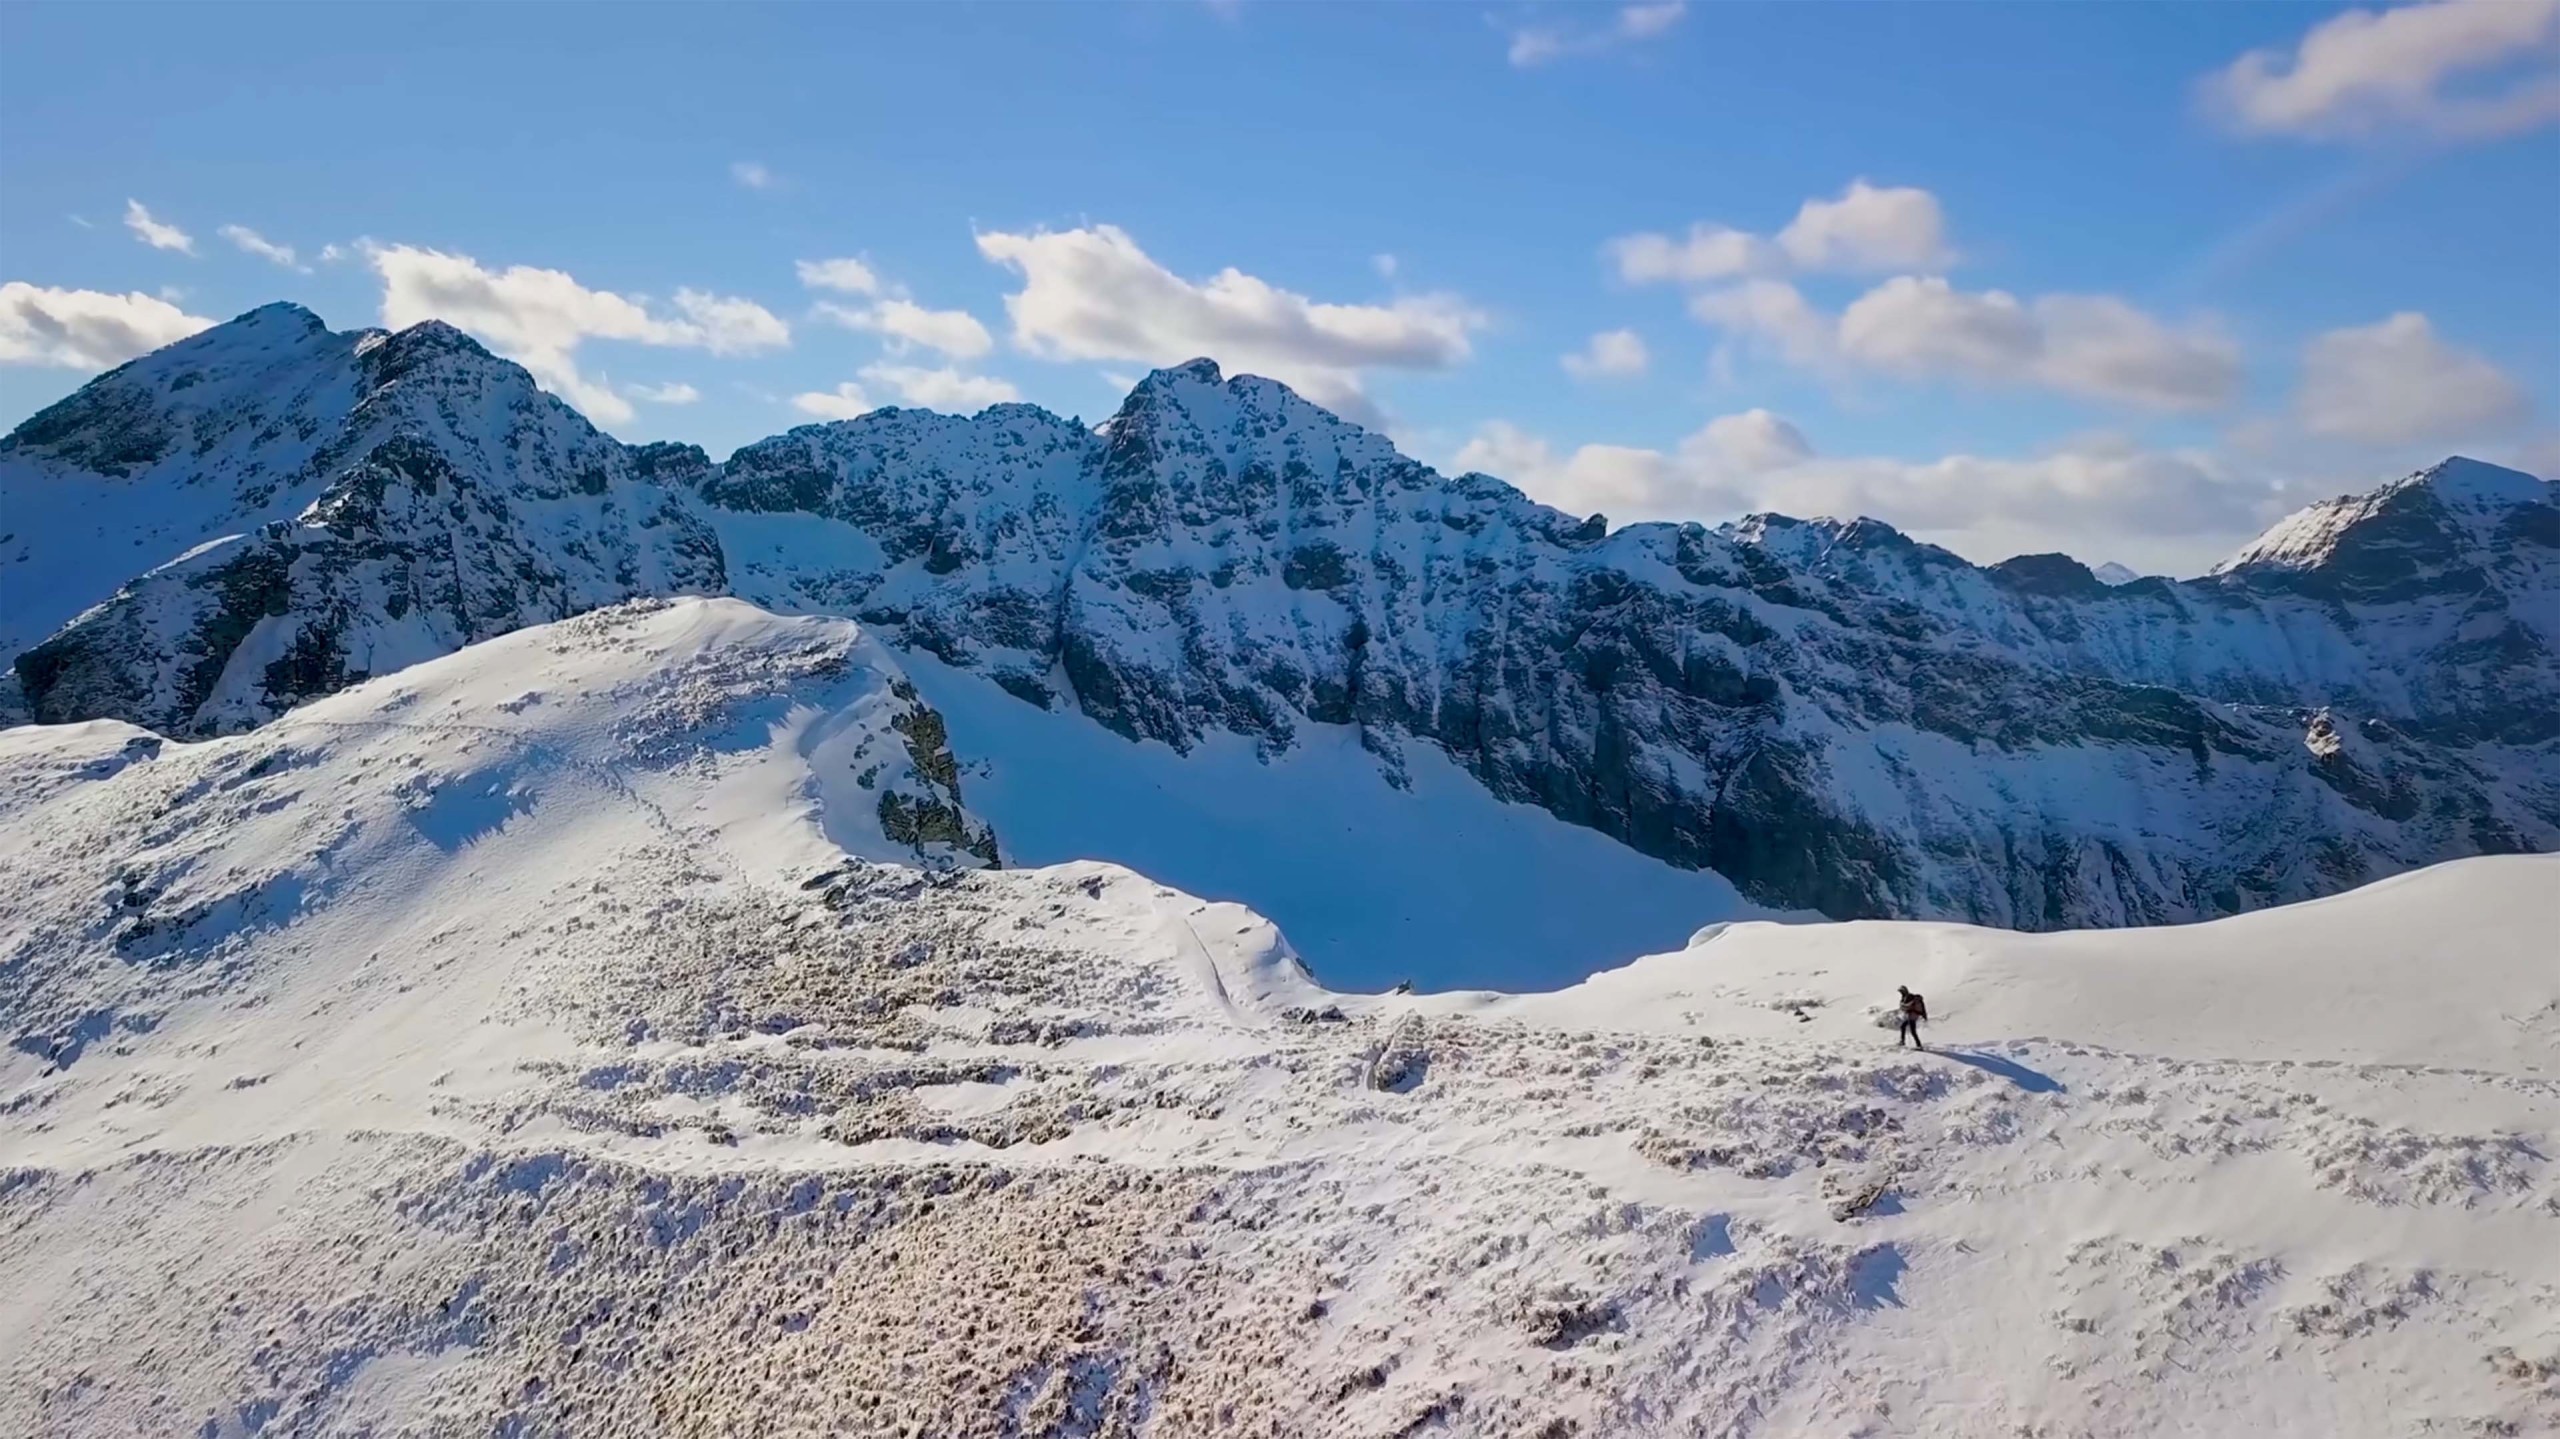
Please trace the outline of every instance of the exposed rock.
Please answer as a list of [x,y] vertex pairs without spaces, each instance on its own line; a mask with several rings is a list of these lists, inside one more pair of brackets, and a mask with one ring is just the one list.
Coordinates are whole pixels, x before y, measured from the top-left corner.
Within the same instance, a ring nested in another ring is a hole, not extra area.
[[[1500,798],[1539,806],[1676,865],[1720,870],[1760,902],[1846,917],[1933,916],[2028,928],[2183,921],[2320,894],[2451,856],[2560,846],[2560,514],[2549,483],[2465,459],[2290,519],[2203,580],[2107,582],[2067,556],[2027,556],[1985,569],[1870,519],[1623,526],[1549,510],[1488,475],[1441,476],[1275,383],[1196,362],[1153,373],[1095,430],[1016,404],[964,419],[898,408],[772,437],[717,463],[690,445],[619,446],[449,326],[333,336],[305,311],[270,306],[102,377],[0,443],[0,498],[38,517],[0,558],[0,597],[42,591],[56,622],[107,600],[20,655],[16,670],[36,719],[116,716],[185,735],[255,724],[302,700],[485,637],[631,595],[724,590],[773,609],[844,614],[1046,708],[1071,707],[1123,735],[1187,749],[1225,732],[1283,751],[1321,725],[1353,729],[1397,782],[1407,741],[1436,744]],[[919,711],[915,763],[958,776],[935,720]],[[107,490],[149,520],[65,514]],[[2314,712],[2352,748],[2305,742]],[[882,821],[943,832],[934,814],[903,810]]]

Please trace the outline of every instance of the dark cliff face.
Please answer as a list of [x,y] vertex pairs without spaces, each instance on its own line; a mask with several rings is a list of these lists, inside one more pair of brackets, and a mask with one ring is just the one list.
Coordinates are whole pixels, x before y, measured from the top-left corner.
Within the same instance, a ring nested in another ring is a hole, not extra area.
[[[2543,482],[2466,462],[2289,520],[2216,576],[2108,587],[2067,556],[2030,556],[1985,569],[1877,523],[1752,518],[1730,526],[1606,526],[1539,506],[1489,476],[1442,477],[1276,384],[1198,362],[1153,374],[1095,430],[1016,404],[965,419],[903,409],[789,431],[715,463],[693,446],[619,446],[449,327],[338,337],[256,311],[205,346],[276,439],[145,472],[219,490],[248,474],[294,511],[142,577],[20,658],[17,672],[39,718],[113,715],[188,734],[258,722],[302,698],[511,629],[635,594],[725,590],[771,608],[852,614],[895,642],[987,674],[1020,698],[1184,749],[1220,731],[1284,749],[1314,726],[1351,726],[1392,777],[1412,743],[1441,747],[1501,798],[1537,805],[1676,864],[1717,868],[1764,902],[1846,916],[1944,916],[2026,927],[2177,921],[2317,894],[2439,858],[2560,844],[2559,692],[2551,561],[2560,523]],[[70,455],[142,450],[107,430],[240,433],[185,407],[169,360],[183,345],[103,378],[8,447],[48,450],[36,482],[69,483]],[[270,352],[300,355],[277,385],[254,381]]]

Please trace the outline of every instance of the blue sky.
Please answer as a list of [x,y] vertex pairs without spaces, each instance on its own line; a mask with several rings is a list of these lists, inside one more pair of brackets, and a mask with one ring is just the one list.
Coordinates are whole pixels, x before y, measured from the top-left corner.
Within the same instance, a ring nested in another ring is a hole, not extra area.
[[1481,466],[1570,509],[1715,520],[1750,508],[1871,513],[1984,560],[2039,547],[2175,570],[2201,568],[2281,509],[2458,451],[2560,473],[2560,0],[2460,0],[2377,12],[2307,6],[1182,4],[1148,5],[297,7],[12,5],[0,17],[0,423],[12,423],[148,342],[285,297],[345,328],[443,315],[483,335],[624,438],[691,438],[717,453],[792,425],[890,402],[964,408],[1009,395],[1096,420],[1137,373],[1199,353],[1277,377],[1388,432],[1428,463]]

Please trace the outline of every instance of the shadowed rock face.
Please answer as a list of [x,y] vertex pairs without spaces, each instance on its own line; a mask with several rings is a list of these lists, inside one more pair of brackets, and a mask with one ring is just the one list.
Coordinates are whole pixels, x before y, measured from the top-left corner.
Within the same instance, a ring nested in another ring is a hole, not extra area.
[[[900,409],[789,431],[716,463],[687,445],[618,446],[453,330],[427,325],[397,336],[347,336],[350,402],[286,407],[328,438],[282,489],[311,496],[294,516],[150,574],[18,659],[18,673],[39,718],[110,714],[186,733],[251,723],[366,674],[624,595],[722,589],[774,609],[844,613],[1046,707],[1072,706],[1123,735],[1187,748],[1222,731],[1285,749],[1314,725],[1353,726],[1392,776],[1409,741],[1440,745],[1500,797],[1538,805],[1678,865],[1719,869],[1760,901],[1845,916],[1944,916],[2032,928],[2186,920],[2318,894],[2458,854],[2560,846],[2560,517],[2548,483],[2465,460],[2293,517],[2207,578],[2107,585],[2067,556],[2027,556],[1985,570],[1868,519],[1622,527],[1548,510],[1487,475],[1441,476],[1278,385],[1197,362],[1152,374],[1094,431],[1020,404],[961,418]],[[124,398],[50,409],[0,448],[0,463],[77,474],[177,423],[161,364],[184,344],[94,382]]]

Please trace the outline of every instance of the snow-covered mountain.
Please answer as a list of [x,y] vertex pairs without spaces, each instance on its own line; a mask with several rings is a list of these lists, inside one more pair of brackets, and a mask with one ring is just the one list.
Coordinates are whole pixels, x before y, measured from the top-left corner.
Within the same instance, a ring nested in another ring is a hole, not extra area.
[[0,611],[8,614],[18,676],[37,719],[114,716],[179,735],[217,732],[262,722],[296,703],[501,633],[637,595],[718,591],[722,582],[718,543],[682,497],[650,479],[646,462],[453,328],[433,321],[398,333],[330,333],[308,311],[280,304],[255,311],[103,375],[0,441],[0,506],[12,535],[0,544]]
[[[107,720],[0,733],[0,1432],[55,1435],[833,1433],[958,1435],[2270,1435],[2540,1434],[2560,1426],[2560,857],[2468,859],[2312,903],[2180,929],[2029,935],[1942,924],[1714,925],[1670,951],[1552,994],[1341,994],[1318,987],[1268,921],[1105,864],[989,870],[968,779],[892,653],[841,619],[777,617],[726,599],[635,603],[529,628],[353,686],[246,732],[189,744]],[[1898,1053],[1877,1021],[1901,982],[1929,996],[1935,1053]]]
[[[1756,904],[1842,916],[1950,917],[2024,928],[2174,922],[2318,895],[2448,857],[2560,846],[2560,514],[2550,483],[2463,460],[2289,521],[2213,576],[2109,585],[2061,555],[1979,567],[1875,523],[1754,517],[1719,530],[1566,516],[1485,475],[1441,476],[1278,385],[1197,362],[1151,374],[1098,432],[1021,405],[961,418],[898,410],[789,431],[717,463],[689,446],[615,447],[505,364],[445,328],[332,338],[303,312],[265,310],[107,375],[0,443],[0,495],[122,484],[139,511],[163,488],[235,497],[156,521],[142,548],[210,540],[307,495],[297,518],[151,572],[21,657],[16,670],[38,718],[119,717],[195,734],[252,724],[353,679],[625,594],[726,591],[773,610],[853,615],[895,648],[998,684],[1021,700],[1189,753],[1233,735],[1275,758],[1348,734],[1399,784],[1423,745],[1505,801],[1531,804],[1674,865],[1721,872]],[[0,564],[115,540],[35,516]],[[257,425],[197,395],[193,354],[226,357],[222,393],[256,391]],[[213,449],[191,470],[162,435],[366,436]]]

